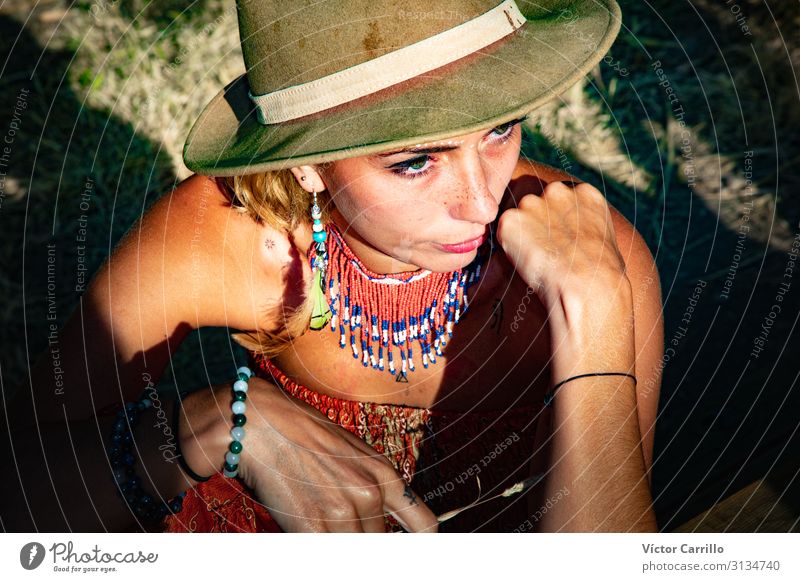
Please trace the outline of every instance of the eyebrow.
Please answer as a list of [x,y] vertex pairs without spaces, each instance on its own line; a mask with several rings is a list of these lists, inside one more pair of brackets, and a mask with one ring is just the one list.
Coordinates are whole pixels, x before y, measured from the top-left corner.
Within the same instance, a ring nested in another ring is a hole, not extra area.
[[[430,154],[451,151],[458,148],[459,146],[448,145],[446,146],[439,146],[427,148],[419,148],[411,147],[386,153],[377,154],[377,157],[382,158],[402,154]],[[527,115],[522,117],[504,122],[493,127],[492,130],[498,127],[505,125],[519,123],[523,122],[528,117]]]
[[438,147],[422,148],[406,148],[388,153],[376,154],[380,157],[387,157],[405,153],[424,154],[431,154],[454,150],[458,148],[458,146],[436,146]]

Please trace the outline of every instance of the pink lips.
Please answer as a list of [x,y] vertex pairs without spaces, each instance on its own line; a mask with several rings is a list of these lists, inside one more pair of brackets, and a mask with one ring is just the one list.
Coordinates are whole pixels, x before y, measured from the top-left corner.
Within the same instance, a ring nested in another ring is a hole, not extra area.
[[438,244],[436,245],[445,252],[456,253],[468,253],[477,249],[482,245],[486,238],[486,232],[479,237],[455,244],[450,245]]

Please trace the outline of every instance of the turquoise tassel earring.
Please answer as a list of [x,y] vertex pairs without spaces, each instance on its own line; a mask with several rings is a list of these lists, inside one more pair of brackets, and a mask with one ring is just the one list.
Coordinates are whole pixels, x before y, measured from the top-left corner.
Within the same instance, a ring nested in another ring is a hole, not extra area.
[[331,310],[326,298],[324,285],[328,262],[326,246],[327,234],[320,220],[322,213],[317,201],[317,192],[313,191],[314,200],[311,212],[313,223],[313,239],[316,253],[312,263],[313,278],[311,291],[312,295],[312,312],[310,328],[316,331],[324,328],[331,319]]

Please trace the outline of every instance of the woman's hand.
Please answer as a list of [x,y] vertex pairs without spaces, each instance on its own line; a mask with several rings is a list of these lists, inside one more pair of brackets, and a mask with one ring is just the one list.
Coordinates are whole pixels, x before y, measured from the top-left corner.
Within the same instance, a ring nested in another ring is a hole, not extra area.
[[[604,372],[635,373],[635,342],[632,291],[619,248],[609,206],[600,192],[586,183],[573,186],[554,181],[545,187],[541,196],[524,195],[516,209],[510,209],[501,215],[497,238],[518,273],[537,294],[545,307],[552,348],[551,371],[553,383],[587,373]],[[553,460],[541,495],[548,500],[566,486],[570,492],[536,524],[543,531],[657,531],[642,449],[635,387],[630,378],[615,376],[590,376],[572,380],[558,390],[553,405],[551,449],[549,456]]]
[[521,198],[516,208],[510,208],[501,215],[498,226],[497,238],[516,270],[529,286],[537,292],[545,305],[549,306],[559,297],[586,289],[587,284],[596,283],[617,285],[624,276],[625,265],[617,245],[610,211],[604,196],[594,187],[586,183],[550,182],[540,195],[528,194]]
[[500,217],[497,235],[500,244],[519,275],[537,294],[547,311],[554,357],[551,371],[555,381],[586,372],[634,370],[632,291],[625,272],[625,264],[618,247],[610,210],[605,198],[596,188],[584,183],[550,182],[540,196],[530,194],[522,197],[517,207],[506,210]]
[[[238,474],[254,492],[285,532],[385,532],[384,514],[392,514],[407,531],[437,531],[437,521],[434,515],[404,482],[387,459],[357,437],[330,421],[313,408],[287,395],[269,382],[254,376],[249,382],[246,433]],[[183,451],[190,466],[203,475],[218,470],[230,439],[230,418],[218,411],[227,409],[231,385],[224,385],[204,394],[193,394],[183,403],[187,414],[200,418],[204,410],[213,409],[215,417],[193,427],[199,438],[187,437],[188,432],[181,432]],[[223,449],[218,458],[210,459],[197,448],[200,441],[207,451]]]

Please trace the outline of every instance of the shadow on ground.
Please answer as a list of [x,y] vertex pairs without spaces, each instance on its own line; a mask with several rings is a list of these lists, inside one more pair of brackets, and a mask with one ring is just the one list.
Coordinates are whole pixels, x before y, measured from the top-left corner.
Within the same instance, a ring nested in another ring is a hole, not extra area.
[[[800,392],[797,387],[799,342],[795,329],[800,308],[800,263],[794,263],[800,242],[800,206],[792,195],[800,188],[800,152],[797,74],[800,43],[787,36],[785,45],[779,34],[796,30],[798,16],[791,10],[770,11],[764,2],[740,2],[753,36],[747,36],[729,7],[701,1],[688,5],[657,6],[658,14],[646,3],[625,3],[623,30],[608,59],[585,92],[609,110],[630,163],[655,177],[652,187],[636,192],[585,168],[576,173],[595,185],[605,184],[608,199],[633,222],[648,242],[659,268],[664,299],[665,337],[664,373],[656,437],[653,490],[659,526],[668,531],[749,483],[783,466],[773,486],[786,489],[786,474],[798,475],[798,415]],[[536,134],[526,141],[528,156],[560,166],[560,152]],[[657,131],[680,118],[692,129],[690,148],[683,150],[680,131],[672,135]],[[800,502],[786,497],[782,501],[800,517]],[[748,189],[745,176],[754,182]]]
[[[17,19],[0,14],[0,53],[3,62],[0,106],[3,133],[14,127],[6,163],[0,206],[0,224],[4,235],[0,252],[0,289],[4,298],[0,336],[3,346],[2,367],[4,396],[9,397],[19,383],[26,383],[29,366],[47,346],[50,325],[63,326],[93,274],[130,227],[157,198],[177,184],[169,161],[158,145],[137,134],[130,125],[103,111],[87,108],[66,79],[74,53],[68,49],[56,50],[41,47]],[[230,376],[230,344],[227,330],[212,328],[193,333],[180,349],[162,384],[168,389],[174,382],[185,388],[217,383]],[[198,352],[206,365],[196,366]]]

